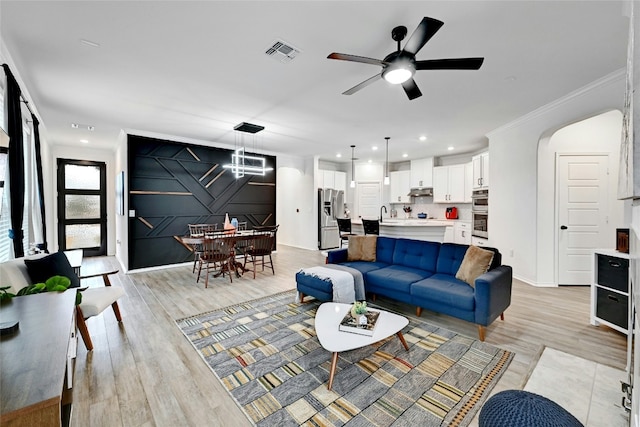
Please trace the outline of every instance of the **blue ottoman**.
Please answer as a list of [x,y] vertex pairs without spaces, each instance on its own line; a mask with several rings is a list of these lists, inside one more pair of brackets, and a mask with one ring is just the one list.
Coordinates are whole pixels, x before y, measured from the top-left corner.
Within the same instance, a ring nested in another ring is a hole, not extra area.
[[520,390],[507,390],[498,393],[488,399],[482,408],[479,417],[479,427],[585,427],[576,418],[558,404],[545,397],[532,393]]
[[305,302],[303,300],[305,296],[312,296],[321,301],[333,301],[333,293],[332,282],[329,280],[324,280],[312,275],[308,275],[303,272],[297,272],[296,277],[297,289],[300,294],[300,298],[301,302]]

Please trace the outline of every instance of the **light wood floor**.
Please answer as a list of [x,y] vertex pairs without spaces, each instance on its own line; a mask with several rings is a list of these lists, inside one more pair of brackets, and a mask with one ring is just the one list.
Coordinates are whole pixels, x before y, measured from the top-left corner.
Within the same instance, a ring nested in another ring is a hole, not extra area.
[[[320,251],[310,251],[280,245],[274,257],[276,275],[270,272],[259,273],[255,281],[250,273],[230,283],[228,278],[210,279],[208,290],[196,282],[189,265],[141,273],[119,274],[112,278],[113,285],[123,287],[126,293],[119,303],[124,322],[118,324],[112,311],[108,309],[101,315],[87,320],[95,349],[91,353],[79,342],[75,373],[72,426],[247,426],[251,425],[208,367],[175,325],[174,320],[295,288],[295,273],[301,268],[325,263]],[[505,314],[505,322],[498,320],[487,328],[486,342],[514,352],[516,356],[493,392],[511,388],[522,388],[544,347],[550,347],[623,370],[626,362],[626,340],[623,335],[604,327],[589,326],[589,287],[536,288],[514,280],[512,304]],[[433,323],[465,335],[477,338],[476,325],[424,310],[422,317]],[[86,258],[82,268],[83,275],[120,267],[114,257]],[[415,313],[414,307],[379,298],[378,303],[406,313]],[[83,284],[99,285],[89,281]]]

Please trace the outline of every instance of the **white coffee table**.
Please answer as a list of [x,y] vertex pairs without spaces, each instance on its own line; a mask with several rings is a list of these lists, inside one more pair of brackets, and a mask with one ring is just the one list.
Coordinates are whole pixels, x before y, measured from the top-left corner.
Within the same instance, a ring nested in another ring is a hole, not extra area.
[[381,310],[375,310],[380,312],[373,336],[369,336],[340,331],[339,324],[346,314],[351,308],[351,304],[327,302],[320,305],[315,315],[315,328],[318,339],[323,348],[333,353],[327,389],[331,390],[338,358],[338,353],[367,346],[396,334],[405,348],[409,350],[408,346],[401,332],[409,323],[408,318]]

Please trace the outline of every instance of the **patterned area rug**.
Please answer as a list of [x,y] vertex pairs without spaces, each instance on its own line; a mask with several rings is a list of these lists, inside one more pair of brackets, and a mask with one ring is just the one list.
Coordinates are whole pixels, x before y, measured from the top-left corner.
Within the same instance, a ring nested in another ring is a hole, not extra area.
[[410,323],[402,332],[410,348],[407,352],[395,335],[376,344],[340,354],[332,391],[326,390],[332,354],[322,348],[315,334],[314,319],[318,303],[294,304],[295,292],[291,291],[176,321],[183,332],[254,424],[258,426],[467,426],[513,358],[512,353],[432,325],[418,318],[408,316]]

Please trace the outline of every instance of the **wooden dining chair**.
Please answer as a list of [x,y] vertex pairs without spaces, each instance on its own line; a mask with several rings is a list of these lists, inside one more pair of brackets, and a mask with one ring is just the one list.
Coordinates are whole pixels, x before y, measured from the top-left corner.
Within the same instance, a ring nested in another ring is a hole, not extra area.
[[220,275],[224,276],[228,272],[231,283],[233,281],[232,272],[235,272],[234,259],[235,255],[234,248],[236,240],[233,236],[220,234],[204,240],[202,251],[199,258],[199,266],[197,280],[198,283],[203,265],[205,266],[205,288],[207,288],[211,269],[215,271],[215,277]]
[[[214,223],[210,224],[188,224],[189,232],[190,237],[198,238],[213,235],[217,230],[218,223]],[[192,272],[195,273],[195,269],[202,251],[202,244],[195,244],[191,247],[193,247],[194,258],[194,262]]]
[[[275,245],[275,231],[258,233],[254,237],[251,245],[245,251],[245,255],[243,269],[246,269],[247,262],[253,264],[253,277],[255,280],[256,274],[256,269],[258,264],[262,265],[262,271],[264,271],[265,265],[271,268],[273,274],[275,274],[271,254]],[[268,257],[268,261],[265,261],[265,257]]]

